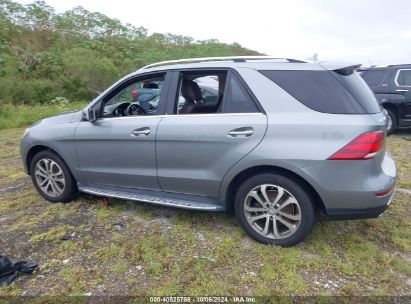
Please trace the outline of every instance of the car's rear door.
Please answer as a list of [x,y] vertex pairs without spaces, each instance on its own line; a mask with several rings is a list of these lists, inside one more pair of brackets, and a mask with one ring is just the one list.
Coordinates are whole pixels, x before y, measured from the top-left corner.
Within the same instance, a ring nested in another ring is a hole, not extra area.
[[240,77],[234,71],[225,71],[227,77],[225,81],[224,90],[220,88],[222,104],[215,113],[177,114],[177,102],[182,79],[188,73],[181,71],[174,74],[174,84],[170,89],[170,93],[174,98],[168,98],[168,113],[161,121],[158,128],[156,142],[157,169],[159,184],[164,191],[192,194],[214,197],[218,197],[220,184],[227,171],[237,162],[259,144],[265,134],[267,122],[266,116]]

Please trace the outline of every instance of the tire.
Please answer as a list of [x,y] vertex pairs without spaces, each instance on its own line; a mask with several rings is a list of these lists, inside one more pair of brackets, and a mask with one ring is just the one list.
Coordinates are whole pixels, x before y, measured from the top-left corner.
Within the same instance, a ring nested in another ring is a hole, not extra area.
[[[304,240],[312,231],[316,218],[316,213],[312,199],[305,189],[292,179],[279,174],[270,173],[266,173],[251,177],[240,186],[236,195],[234,204],[236,216],[241,226],[251,238],[261,243],[268,244],[273,244],[283,246],[292,246],[297,244]],[[267,194],[269,204],[264,200],[263,189]],[[252,221],[251,217],[261,217],[258,220]],[[292,229],[283,224],[285,220]],[[257,202],[256,195],[260,198],[260,203]],[[278,197],[279,199],[276,205],[274,205]],[[277,232],[274,231],[274,222]],[[261,208],[262,204],[267,204]],[[287,217],[282,215],[287,213]],[[267,234],[265,230],[268,226]],[[293,219],[289,218],[290,215]]]
[[389,122],[387,124],[387,135],[391,135],[397,128],[397,118],[393,111],[389,109],[385,109],[386,113],[388,117]]
[[34,156],[30,164],[30,173],[33,184],[41,196],[52,203],[63,202],[68,202],[74,199],[78,194],[77,184],[69,169],[63,160],[58,155],[53,152],[46,150],[38,153]]

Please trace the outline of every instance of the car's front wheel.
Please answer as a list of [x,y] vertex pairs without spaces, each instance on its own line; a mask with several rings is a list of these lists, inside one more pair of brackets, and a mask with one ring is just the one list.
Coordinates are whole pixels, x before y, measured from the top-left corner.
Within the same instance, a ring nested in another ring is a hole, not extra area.
[[312,230],[315,220],[315,209],[311,198],[308,194],[305,189],[292,179],[278,174],[268,173],[254,176],[244,182],[238,190],[235,200],[235,212],[241,226],[251,237],[259,242],[269,244],[274,244],[284,246],[291,246],[300,242],[306,238]]
[[78,193],[77,185],[69,169],[63,160],[56,154],[50,151],[41,151],[34,156],[30,165],[30,174],[34,185],[37,191],[47,200],[54,203],[57,202],[67,202],[75,198]]

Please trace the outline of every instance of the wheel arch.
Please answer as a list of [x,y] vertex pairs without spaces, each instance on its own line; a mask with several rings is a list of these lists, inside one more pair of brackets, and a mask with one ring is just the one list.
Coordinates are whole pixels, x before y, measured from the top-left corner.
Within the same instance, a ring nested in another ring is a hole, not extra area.
[[51,148],[47,146],[43,145],[36,145],[32,147],[31,147],[27,153],[25,161],[25,163],[27,167],[27,172],[30,176],[30,169],[31,162],[34,156],[40,152],[43,151],[49,151],[54,153],[62,159],[67,166],[67,162],[64,159],[58,152]]
[[228,210],[232,210],[234,205],[234,201],[236,190],[244,181],[253,176],[264,173],[273,173],[280,174],[284,176],[294,180],[306,190],[308,195],[310,195],[313,200],[315,207],[325,214],[326,214],[326,209],[322,199],[318,193],[312,185],[305,179],[296,173],[288,169],[276,166],[270,165],[259,165],[252,167],[248,168],[238,173],[230,182],[225,193],[225,197],[226,205]]

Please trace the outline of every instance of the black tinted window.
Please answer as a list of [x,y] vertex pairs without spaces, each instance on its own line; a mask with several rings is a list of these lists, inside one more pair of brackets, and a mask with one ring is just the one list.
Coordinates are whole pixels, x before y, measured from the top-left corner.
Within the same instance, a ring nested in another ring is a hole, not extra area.
[[362,106],[365,109],[366,113],[377,113],[381,111],[380,107],[377,101],[373,92],[369,87],[359,75],[358,73],[354,73],[350,75],[345,76],[338,74],[334,72],[330,72],[334,75]]
[[235,74],[231,73],[228,84],[226,89],[225,96],[223,104],[223,113],[250,113],[259,112],[259,110],[249,94],[243,86],[238,78]]
[[378,86],[381,82],[386,74],[386,71],[384,70],[367,70],[361,73],[361,77],[365,80],[368,85],[372,87],[374,86]]
[[411,70],[400,70],[398,76],[397,81],[398,85],[407,86],[411,86]]
[[375,97],[366,84],[356,73],[345,76],[332,72],[323,70],[321,71],[283,71],[259,71],[264,75],[281,87],[291,95],[305,105],[313,110],[325,113],[342,114],[356,114],[375,113],[380,111]]

